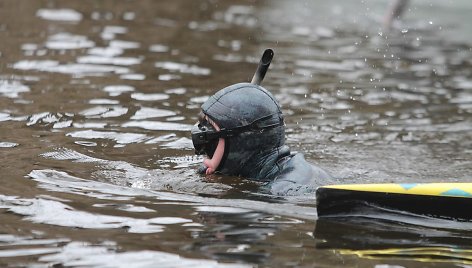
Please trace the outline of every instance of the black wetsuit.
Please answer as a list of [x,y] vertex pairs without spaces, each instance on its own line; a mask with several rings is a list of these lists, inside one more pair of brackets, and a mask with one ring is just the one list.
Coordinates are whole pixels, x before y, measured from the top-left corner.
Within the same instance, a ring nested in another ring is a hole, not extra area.
[[283,196],[288,195],[300,195],[313,193],[319,185],[320,186],[332,183],[332,176],[320,167],[313,165],[306,161],[303,154],[299,153],[295,154],[291,154],[288,156],[279,160],[276,165],[278,170],[273,179],[261,188],[262,191],[275,195]]
[[242,172],[241,176],[243,176],[250,180],[262,182],[261,192],[280,196],[309,194],[314,192],[318,186],[324,185],[332,183],[333,177],[327,172],[321,168],[306,161],[302,153],[292,154],[287,146],[283,146],[273,153],[262,156],[256,161],[248,161],[244,169],[247,172]]

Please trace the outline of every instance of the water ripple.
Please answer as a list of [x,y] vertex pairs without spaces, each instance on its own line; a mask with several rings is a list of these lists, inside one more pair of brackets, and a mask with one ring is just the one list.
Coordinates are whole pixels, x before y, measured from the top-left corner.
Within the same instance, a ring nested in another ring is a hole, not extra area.
[[151,121],[147,121],[143,120],[145,121],[133,121],[122,124],[122,127],[136,127],[145,129],[150,130],[158,130],[177,131],[190,131],[192,125],[184,124],[180,123],[166,122]]
[[59,114],[55,114],[48,112],[44,112],[42,113],[34,114],[30,116],[29,115],[28,122],[25,124],[28,126],[38,125],[42,125],[46,126],[54,123],[54,127],[57,128],[66,127],[71,125],[72,121],[70,119],[69,121],[69,116],[63,114],[57,113]]
[[169,142],[161,145],[164,147],[175,149],[181,149],[192,150],[194,149],[193,144],[191,139],[183,137],[175,141]]
[[181,73],[197,75],[208,75],[211,73],[210,69],[201,67],[194,65],[190,65],[182,63],[172,62],[156,62],[154,67],[165,69],[171,71],[176,71]]
[[48,49],[59,50],[63,49],[65,50],[76,49],[95,47],[95,42],[88,40],[88,38],[84,36],[69,34],[71,33],[59,33],[49,37],[45,45]]
[[[165,227],[158,225],[161,221],[161,218],[137,219],[128,217],[93,214],[88,212],[77,210],[72,207],[55,200],[49,200],[41,198],[29,199],[10,196],[0,195],[0,208],[4,208],[13,213],[25,216],[25,219],[37,223],[48,224],[69,227],[92,229],[113,229],[126,227],[130,233],[154,233],[163,231]],[[190,222],[188,220],[183,222]]]
[[11,148],[15,147],[19,145],[18,143],[8,142],[0,142],[0,148]]
[[92,55],[107,57],[113,57],[121,55],[125,51],[121,48],[115,47],[92,47],[94,48],[90,48],[87,52]]
[[77,131],[68,133],[65,135],[76,138],[93,139],[107,139],[112,140],[119,144],[125,145],[131,143],[138,143],[148,139],[148,136],[144,134],[132,133],[125,133],[109,131],[82,130],[84,131]]
[[164,117],[176,115],[176,113],[168,110],[154,108],[146,107],[141,107],[131,118],[131,119],[136,120],[140,120],[144,119],[160,117]]
[[119,101],[118,100],[106,99],[93,99],[89,100],[89,103],[92,104],[119,104]]
[[167,52],[169,51],[169,47],[161,44],[154,44],[149,47],[149,51],[154,52],[158,52],[162,53]]
[[28,92],[30,91],[29,87],[24,85],[17,81],[10,81],[0,80],[0,96],[2,96],[10,98],[18,98],[19,94],[21,93]]
[[86,117],[87,118],[103,118],[118,117],[127,114],[128,110],[128,108],[120,106],[97,106],[92,108],[81,111],[80,114]]
[[118,96],[126,92],[131,92],[135,90],[135,88],[131,86],[125,85],[109,85],[103,88],[104,91],[109,93],[110,96]]
[[36,12],[36,16],[46,20],[56,21],[60,21],[75,22],[81,21],[82,17],[82,14],[72,9],[40,9]]
[[169,95],[161,93],[153,93],[149,94],[139,93],[132,93],[131,96],[133,99],[141,101],[155,101],[169,99]]
[[126,49],[135,49],[140,47],[140,45],[138,42],[119,40],[112,40],[111,42],[110,40],[109,46],[113,48]]
[[101,37],[105,40],[110,40],[114,39],[117,34],[124,34],[128,32],[127,28],[122,26],[105,26],[101,34]]
[[88,64],[117,65],[125,66],[141,64],[142,60],[141,58],[125,57],[115,57],[93,56],[83,56],[77,58],[77,62],[79,63]]
[[120,75],[120,78],[126,80],[145,80],[146,76],[142,74],[132,73],[128,74],[124,74]]
[[13,65],[13,69],[24,70],[31,70],[66,74],[77,75],[81,75],[100,76],[109,73],[113,73],[120,74],[129,73],[130,71],[128,68],[124,67],[111,66],[107,65],[83,64],[61,64],[57,61],[51,60],[21,60]]
[[220,267],[239,268],[252,267],[252,265],[241,264],[219,263],[214,260],[196,259],[192,259],[180,256],[176,254],[149,250],[118,252],[110,250],[110,246],[100,245],[92,245],[88,243],[80,242],[71,242],[55,253],[40,257],[39,261],[43,263],[55,264],[59,263],[65,266],[82,267],[108,268],[112,267],[117,268],[122,268],[133,267],[137,268],[154,267],[173,267],[216,268]]

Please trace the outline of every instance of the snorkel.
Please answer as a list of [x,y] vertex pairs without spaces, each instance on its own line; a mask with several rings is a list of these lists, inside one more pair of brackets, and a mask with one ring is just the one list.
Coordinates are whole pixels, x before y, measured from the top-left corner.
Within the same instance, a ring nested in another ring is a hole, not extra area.
[[[214,173],[220,165],[225,155],[225,148],[227,145],[225,142],[225,138],[234,136],[244,132],[257,130],[264,131],[262,130],[280,126],[280,122],[264,125],[263,122],[269,120],[273,115],[261,117],[243,126],[231,128],[223,128],[213,119],[207,114],[203,113],[205,103],[202,107],[202,113],[200,116],[199,121],[192,129],[192,141],[197,155],[201,155],[205,154],[208,158],[204,159],[203,165],[198,171],[199,173],[208,175]],[[272,49],[265,49],[255,73],[251,81],[251,84],[259,86],[264,78],[273,57],[274,53]]]
[[251,81],[252,84],[259,85],[261,84],[269,67],[274,55],[274,53],[272,49],[266,49],[263,54],[261,58],[255,73]]

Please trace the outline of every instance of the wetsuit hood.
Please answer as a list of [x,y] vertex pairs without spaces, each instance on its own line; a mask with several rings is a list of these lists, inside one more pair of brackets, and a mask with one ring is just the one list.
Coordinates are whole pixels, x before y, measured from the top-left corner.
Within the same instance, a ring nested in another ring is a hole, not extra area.
[[208,99],[202,106],[202,111],[222,129],[227,129],[248,128],[241,132],[225,138],[225,150],[223,158],[217,169],[221,174],[242,176],[258,180],[268,180],[268,174],[273,172],[263,168],[268,165],[273,166],[280,157],[289,153],[285,143],[284,119],[280,106],[272,94],[261,86],[249,83],[238,83],[222,89]]

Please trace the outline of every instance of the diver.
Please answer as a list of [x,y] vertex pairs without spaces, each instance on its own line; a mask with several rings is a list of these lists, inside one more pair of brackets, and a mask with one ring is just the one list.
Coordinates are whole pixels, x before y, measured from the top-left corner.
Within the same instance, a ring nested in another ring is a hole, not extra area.
[[202,105],[198,123],[191,129],[192,139],[196,155],[207,155],[198,173],[207,174],[219,173],[225,175],[239,176],[262,183],[261,190],[266,193],[281,196],[313,193],[318,186],[328,184],[332,177],[324,170],[307,162],[301,153],[291,153],[289,147],[285,145],[285,126],[283,114],[280,105],[271,93],[259,85],[263,79],[273,57],[272,49],[267,49],[262,56],[260,63],[251,83],[238,83],[222,89],[212,96]]

